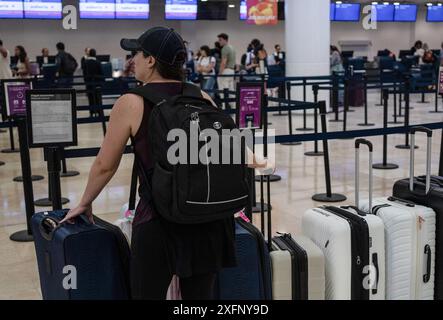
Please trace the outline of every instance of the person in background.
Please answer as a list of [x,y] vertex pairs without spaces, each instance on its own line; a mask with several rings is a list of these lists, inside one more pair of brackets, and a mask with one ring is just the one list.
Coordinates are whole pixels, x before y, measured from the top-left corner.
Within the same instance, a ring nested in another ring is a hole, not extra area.
[[222,33],[218,35],[218,41],[222,47],[221,58],[221,62],[220,66],[219,75],[228,76],[226,77],[218,77],[218,86],[219,90],[227,89],[231,91],[235,91],[235,79],[234,79],[236,60],[236,52],[233,46],[229,44],[229,37],[226,33]]
[[219,72],[220,65],[221,61],[221,49],[222,49],[219,42],[217,40],[214,44],[214,48],[211,49],[211,56],[213,56],[216,60],[216,64],[215,71],[217,75]]
[[49,62],[49,49],[47,48],[43,48],[41,51],[43,60],[43,64],[48,64]]
[[134,58],[137,53],[135,51],[130,54],[132,55],[128,55],[124,67],[123,73],[123,77],[134,77],[135,73],[135,65]]
[[25,49],[23,46],[19,45],[15,47],[15,55],[17,58],[17,63],[16,68],[17,69],[13,70],[13,75],[17,77],[24,78],[29,77],[31,73],[31,69],[30,62]]
[[0,80],[3,79],[8,79],[12,78],[12,72],[10,68],[10,54],[8,50],[3,46],[3,43],[1,39],[0,41]]
[[274,52],[273,56],[275,60],[276,64],[280,64],[280,62],[285,60],[286,56],[286,53],[283,51],[282,50],[280,45],[278,44],[276,44],[274,48],[275,48],[275,52]]
[[84,70],[84,64],[86,60],[90,55],[90,52],[91,48],[85,48],[84,53],[84,55],[81,60],[81,69]]
[[436,61],[436,57],[435,57],[433,52],[429,48],[428,44],[426,43],[424,43],[423,48],[424,52],[420,62],[420,64],[434,64]]
[[188,41],[184,41],[184,43],[186,50],[186,59],[185,68],[186,68],[188,73],[192,76],[195,72],[195,71],[194,52],[189,48],[190,44]]
[[[96,50],[91,48],[88,52],[89,56],[85,58],[83,72],[84,80],[86,84],[86,88],[88,91],[87,95],[88,97],[89,106],[94,106],[98,105],[102,103],[100,95],[95,91],[99,84],[103,79],[103,74],[100,62],[96,58]],[[91,116],[97,115],[98,111],[91,110],[90,111]]]
[[256,57],[258,53],[258,51],[262,46],[261,41],[258,39],[253,39],[248,47],[245,60],[245,68],[248,73],[251,73],[255,71],[258,66]]
[[414,45],[411,49],[411,55],[417,55],[421,56],[423,55],[419,53],[423,53],[423,43],[421,40],[417,40]]
[[[210,77],[204,77],[201,83],[201,87],[203,91],[213,90],[215,83],[215,71],[216,61],[215,57],[211,56],[211,49],[207,46],[202,46],[200,49],[200,57],[197,62],[197,71],[199,75],[208,76]],[[211,92],[206,92],[212,97],[215,95]]]
[[339,50],[336,46],[331,45],[330,48],[330,67],[331,73],[335,72],[339,72],[344,71],[343,63],[340,51]]
[[56,56],[56,60],[57,70],[58,76],[64,78],[59,80],[59,84],[66,84],[68,87],[72,82],[74,73],[78,66],[77,62],[73,56],[69,53],[65,51],[65,47],[64,43],[60,42],[56,44],[56,46],[58,52]]

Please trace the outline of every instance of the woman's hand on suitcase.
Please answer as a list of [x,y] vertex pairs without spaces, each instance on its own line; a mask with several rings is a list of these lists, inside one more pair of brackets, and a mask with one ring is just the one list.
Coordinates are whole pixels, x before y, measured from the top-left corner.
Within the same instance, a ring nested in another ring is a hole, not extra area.
[[83,214],[86,216],[91,223],[94,223],[93,215],[92,210],[92,205],[80,205],[75,208],[70,210],[63,220],[59,223],[62,223],[67,222],[73,224],[74,222],[74,218],[75,218]]

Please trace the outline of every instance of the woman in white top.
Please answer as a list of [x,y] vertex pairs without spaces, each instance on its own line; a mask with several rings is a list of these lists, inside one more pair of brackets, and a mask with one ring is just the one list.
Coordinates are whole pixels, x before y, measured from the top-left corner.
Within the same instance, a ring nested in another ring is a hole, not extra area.
[[[201,87],[203,91],[213,90],[215,83],[215,71],[216,61],[215,57],[210,55],[210,48],[207,46],[201,46],[200,51],[201,55],[197,63],[197,73],[207,77],[204,77],[201,83]],[[212,97],[213,95],[212,91],[207,93]]]
[[12,78],[12,73],[10,67],[10,55],[8,50],[4,47],[3,48],[3,43],[0,39],[0,80],[3,79],[7,79]]
[[15,51],[15,55],[18,59],[17,61],[16,70],[14,70],[14,74],[16,77],[25,78],[30,76],[31,72],[31,68],[30,64],[29,59],[25,50],[24,47],[19,45],[20,46],[16,46]]

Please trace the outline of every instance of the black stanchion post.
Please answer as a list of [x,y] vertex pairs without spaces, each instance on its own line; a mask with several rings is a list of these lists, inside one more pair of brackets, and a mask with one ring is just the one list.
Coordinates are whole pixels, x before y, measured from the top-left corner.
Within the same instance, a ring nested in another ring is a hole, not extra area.
[[26,215],[27,229],[22,231],[18,231],[10,236],[10,240],[20,242],[26,242],[33,241],[32,231],[31,226],[31,219],[34,213],[34,208],[33,204],[34,200],[33,189],[31,177],[31,172],[30,157],[28,145],[27,128],[26,122],[25,118],[21,117],[22,118],[16,118],[16,122],[18,126],[18,130],[20,149],[20,154],[22,171],[23,183],[25,205],[26,211]]
[[[318,140],[314,140],[314,151],[305,152],[306,157],[307,156],[322,156],[325,154],[324,153],[319,151],[318,148]],[[318,107],[314,108],[314,131],[316,135],[318,132]],[[318,104],[318,99],[319,85],[313,85],[312,87],[314,98],[314,103]]]
[[[346,196],[340,194],[336,194],[332,193],[331,179],[330,172],[330,164],[328,144],[328,140],[324,138],[323,142],[324,162],[325,175],[326,189],[326,194],[317,194],[312,197],[313,201],[326,202],[340,202],[346,200]],[[320,109],[321,119],[322,133],[327,133],[326,116],[326,105],[325,101],[321,101],[318,106]]]
[[[288,119],[289,131],[289,135],[291,136],[293,135],[292,120],[292,112],[290,108],[288,111]],[[292,86],[290,82],[287,82],[287,95],[289,103],[289,109],[291,106],[291,92]],[[282,145],[288,146],[301,145],[301,143],[299,142],[285,142],[287,143],[282,143]]]
[[443,131],[442,129],[441,136],[441,140],[440,153],[439,170],[439,176],[443,176]]
[[[311,131],[314,129],[312,128],[308,128],[307,125],[307,111],[305,108],[303,111],[303,127],[301,128],[295,129],[298,131]],[[306,102],[307,100],[307,91],[306,93],[307,87],[307,82],[305,78],[304,78],[302,82],[303,84],[303,102]]]
[[380,66],[379,77],[380,93],[380,100],[379,104],[376,104],[376,106],[383,106],[383,71]]
[[393,115],[392,115],[394,120],[392,121],[388,121],[388,124],[402,124],[402,122],[397,120],[398,115],[397,110],[397,85],[395,80],[394,81],[393,88],[394,106],[394,110]]
[[335,115],[335,118],[328,121],[332,122],[339,122],[343,121],[339,119],[339,100],[340,88],[339,77],[338,75],[334,73],[332,77],[332,105],[333,111]]
[[347,126],[347,114],[349,106],[349,83],[348,79],[345,79],[344,86],[344,101],[343,120],[343,131],[346,132]]
[[[34,205],[38,207],[48,207],[52,206],[53,201],[52,200],[52,193],[51,189],[53,184],[51,180],[53,178],[50,176],[48,176],[48,196],[49,197],[36,200],[35,199]],[[71,201],[68,199],[63,197],[62,196],[61,201],[63,205],[68,203]],[[45,152],[45,159],[47,158],[46,153],[46,149]]]
[[[280,99],[285,99],[286,97],[286,88],[285,81],[283,81],[279,84],[278,95]],[[280,100],[278,103],[279,110],[278,113],[273,114],[273,116],[286,116],[286,114],[284,113],[282,113],[281,109],[282,105]]]
[[360,126],[373,126],[376,124],[372,123],[368,123],[368,92],[367,83],[368,81],[366,76],[363,76],[364,95],[364,123],[361,123],[357,125]]
[[224,106],[226,110],[230,110],[231,109],[230,105],[228,101],[229,97],[229,89],[225,88],[223,90],[223,95],[224,95],[223,99],[224,103]]
[[72,170],[68,171],[67,168],[66,159],[64,155],[64,147],[63,149],[62,147],[61,152],[62,171],[60,175],[62,177],[69,177],[78,176],[80,173],[78,171],[74,171]]
[[14,123],[12,119],[8,119],[8,123],[9,127],[8,126],[9,131],[10,147],[9,149],[4,149],[0,151],[3,153],[16,153],[20,152],[20,150],[15,148],[14,136],[13,131]]
[[45,155],[47,163],[48,175],[50,182],[50,190],[52,205],[53,210],[62,210],[61,188],[60,181],[60,177],[61,165],[60,167],[61,159],[61,149],[56,147],[46,147],[45,150]]
[[431,113],[443,113],[443,110],[439,110],[438,108],[439,92],[438,76],[436,80],[435,91],[435,109],[432,111],[428,111]]
[[[392,163],[388,163],[387,160],[387,138],[388,138],[386,134],[384,134],[383,137],[383,161],[382,163],[374,164],[373,167],[375,169],[379,169],[388,170],[397,169],[398,165]],[[388,114],[388,107],[389,93],[388,89],[384,89],[386,90],[383,90],[383,99],[384,103],[383,110],[383,127],[385,130],[388,126],[388,120],[387,122]]]
[[[263,109],[264,107],[264,113],[263,111],[264,118],[263,127],[264,125],[263,134],[263,139],[264,157],[268,157],[268,109],[267,111],[268,105],[268,97],[269,96],[265,95],[264,104]],[[269,176],[270,180],[270,182],[277,182],[281,180],[282,178],[281,176],[274,174],[273,174]],[[260,181],[260,179],[261,175],[255,177],[255,181]]]
[[[405,122],[404,120],[405,127],[408,127],[410,123],[410,78],[406,76],[404,80],[404,86],[403,86],[405,105]],[[410,149],[409,139],[409,135],[407,132],[405,135],[405,144],[396,146],[397,149]],[[418,149],[418,146],[415,146],[415,149]]]

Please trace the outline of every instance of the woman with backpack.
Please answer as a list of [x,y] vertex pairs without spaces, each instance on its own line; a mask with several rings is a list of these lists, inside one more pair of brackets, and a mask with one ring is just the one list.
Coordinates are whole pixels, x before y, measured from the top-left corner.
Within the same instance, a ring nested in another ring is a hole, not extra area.
[[[172,215],[167,216],[165,211],[176,213],[176,219],[204,218],[201,212],[193,211],[193,216],[183,216],[183,208],[189,207],[193,208],[199,203],[209,204],[202,199],[197,203],[197,199],[180,200],[184,192],[189,192],[203,188],[207,181],[190,181],[186,190],[176,190],[170,185],[171,181],[177,182],[177,176],[172,176],[170,169],[171,163],[164,153],[159,154],[159,150],[164,148],[162,137],[158,136],[158,132],[174,126],[175,120],[188,110],[192,110],[191,123],[206,124],[203,120],[205,112],[199,113],[200,109],[211,109],[213,117],[217,112],[213,102],[208,95],[195,86],[184,82],[184,74],[183,65],[186,60],[186,49],[180,35],[171,28],[156,27],[147,31],[137,39],[122,39],[121,46],[125,50],[138,52],[134,57],[136,78],[144,85],[119,98],[112,109],[108,129],[101,148],[91,169],[85,191],[79,205],[70,211],[62,222],[69,222],[75,217],[84,214],[93,222],[92,203],[117,171],[127,141],[131,139],[137,161],[141,183],[140,193],[141,197],[133,222],[131,272],[131,290],[134,299],[164,300],[173,275],[180,277],[180,286],[183,299],[187,300],[212,299],[216,274],[223,268],[234,267],[236,263],[234,242],[235,234],[233,215],[207,222],[196,223],[174,220]],[[193,103],[179,105],[174,103],[188,98]],[[240,186],[234,183],[225,187],[236,191]],[[212,214],[224,203],[221,203],[205,213]],[[213,124],[220,129],[221,123],[217,122]],[[177,197],[171,197],[173,189]],[[237,177],[230,177],[234,182]]]

